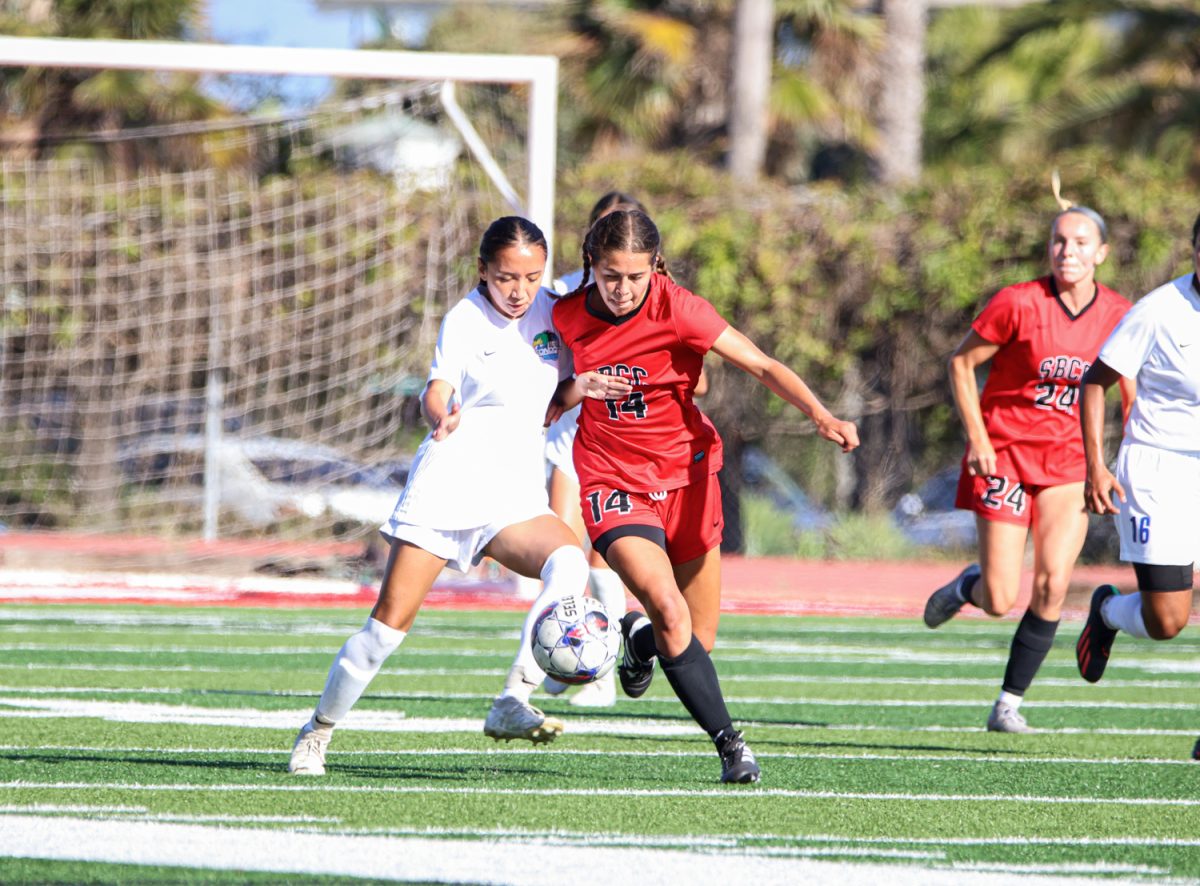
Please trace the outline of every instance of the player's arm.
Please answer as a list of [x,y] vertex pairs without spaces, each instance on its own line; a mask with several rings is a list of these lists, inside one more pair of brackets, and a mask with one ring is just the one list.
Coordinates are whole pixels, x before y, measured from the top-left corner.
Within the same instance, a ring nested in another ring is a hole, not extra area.
[[971,328],[949,360],[948,371],[951,391],[968,440],[967,466],[970,474],[982,476],[994,475],[997,468],[997,460],[982,415],[976,372],[978,367],[990,361],[999,349],[999,345],[988,341]]
[[1128,423],[1129,417],[1132,410],[1133,402],[1136,395],[1136,384],[1135,380],[1124,376],[1119,376],[1118,382],[1121,399],[1122,428]]
[[726,327],[712,344],[712,352],[749,374],[778,396],[812,418],[821,436],[838,444],[846,453],[860,445],[855,423],[836,418],[820,401],[807,385],[794,371],[762,351],[746,336],[732,327]]
[[427,384],[421,399],[423,413],[432,430],[433,439],[439,441],[444,439],[457,428],[460,419],[458,404],[450,404],[455,390],[446,380],[434,379]]
[[1097,358],[1085,374],[1080,385],[1080,418],[1087,472],[1084,490],[1085,504],[1089,511],[1099,514],[1113,514],[1119,511],[1112,498],[1113,492],[1121,501],[1125,501],[1125,492],[1107,466],[1104,449],[1105,390],[1124,378],[1119,373]]
[[597,399],[618,399],[627,396],[632,390],[633,386],[627,378],[594,371],[589,371],[560,381],[547,414],[548,423],[580,403],[586,397]]

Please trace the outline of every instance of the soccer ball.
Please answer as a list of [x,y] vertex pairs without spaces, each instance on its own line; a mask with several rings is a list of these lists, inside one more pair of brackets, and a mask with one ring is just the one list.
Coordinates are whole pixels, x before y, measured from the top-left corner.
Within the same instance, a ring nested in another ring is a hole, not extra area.
[[620,639],[619,627],[612,621],[603,605],[593,598],[577,594],[570,594],[543,609],[536,618],[531,641],[534,659],[549,676],[564,683],[575,685],[587,683],[610,673],[616,661]]

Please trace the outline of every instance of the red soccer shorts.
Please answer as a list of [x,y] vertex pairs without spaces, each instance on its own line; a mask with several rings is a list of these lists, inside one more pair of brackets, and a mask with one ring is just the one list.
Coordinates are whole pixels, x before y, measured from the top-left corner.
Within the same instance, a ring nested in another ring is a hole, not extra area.
[[1033,498],[1045,487],[1026,485],[1017,480],[1002,476],[973,476],[969,474],[964,462],[958,484],[955,503],[956,508],[973,511],[977,516],[987,520],[1026,526],[1031,525]]
[[639,536],[655,542],[666,551],[671,562],[677,565],[697,558],[720,544],[723,536],[723,519],[720,488],[715,473],[684,487],[663,492],[645,493],[628,492],[601,485],[589,485],[582,488],[581,499],[584,521],[593,546],[603,557],[614,540],[625,536]]

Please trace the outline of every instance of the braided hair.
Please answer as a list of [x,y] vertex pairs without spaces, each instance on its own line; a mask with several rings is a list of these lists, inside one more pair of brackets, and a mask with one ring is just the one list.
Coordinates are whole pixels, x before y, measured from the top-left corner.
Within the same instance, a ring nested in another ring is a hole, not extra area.
[[641,209],[617,209],[603,216],[594,223],[585,237],[582,249],[583,272],[581,281],[575,293],[585,292],[591,278],[592,256],[602,256],[612,252],[626,252],[653,255],[654,272],[670,276],[661,249],[661,236],[653,221]]

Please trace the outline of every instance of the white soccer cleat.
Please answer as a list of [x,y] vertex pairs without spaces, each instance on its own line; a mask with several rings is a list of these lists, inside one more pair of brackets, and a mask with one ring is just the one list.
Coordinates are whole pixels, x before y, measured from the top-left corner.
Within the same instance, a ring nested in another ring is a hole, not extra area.
[[553,741],[564,729],[564,722],[552,717],[548,717],[541,711],[513,696],[502,696],[495,699],[484,724],[484,734],[497,740],[527,739],[535,744]]
[[311,720],[301,728],[295,741],[288,767],[289,774],[302,775],[321,776],[325,775],[325,754],[332,736],[332,726],[314,728]]
[[1028,725],[1025,719],[1020,713],[1018,709],[998,701],[994,706],[987,720],[987,731],[1014,734],[1031,734],[1037,731]]
[[570,699],[570,704],[577,707],[594,708],[612,707],[616,701],[616,689],[614,672],[610,672],[604,676],[590,683],[583,685]]
[[563,693],[569,688],[569,684],[558,680],[547,675],[543,680],[541,687],[542,691],[551,696],[557,696]]

